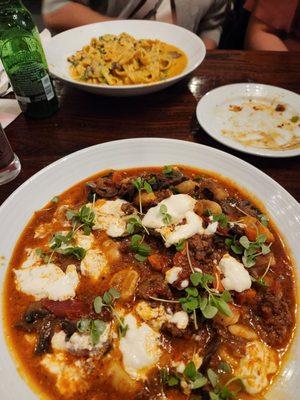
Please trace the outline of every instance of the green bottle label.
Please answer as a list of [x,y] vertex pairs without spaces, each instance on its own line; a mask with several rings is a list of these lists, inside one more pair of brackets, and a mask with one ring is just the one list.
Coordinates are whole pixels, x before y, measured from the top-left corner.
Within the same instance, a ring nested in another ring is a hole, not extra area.
[[4,66],[8,74],[17,99],[23,103],[30,103],[39,102],[45,100],[51,100],[55,95],[48,73],[45,60],[41,51],[39,40],[28,34],[21,37],[18,35],[11,37],[4,41],[2,48],[2,58]]

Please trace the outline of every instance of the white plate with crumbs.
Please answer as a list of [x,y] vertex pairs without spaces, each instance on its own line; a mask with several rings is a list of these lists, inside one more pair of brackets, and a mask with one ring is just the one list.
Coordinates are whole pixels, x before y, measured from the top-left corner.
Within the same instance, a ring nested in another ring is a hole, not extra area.
[[273,86],[253,83],[242,83],[223,86],[208,92],[199,102],[197,108],[197,118],[200,124],[207,133],[216,140],[229,147],[247,153],[265,157],[292,157],[300,155],[300,96],[290,91]]

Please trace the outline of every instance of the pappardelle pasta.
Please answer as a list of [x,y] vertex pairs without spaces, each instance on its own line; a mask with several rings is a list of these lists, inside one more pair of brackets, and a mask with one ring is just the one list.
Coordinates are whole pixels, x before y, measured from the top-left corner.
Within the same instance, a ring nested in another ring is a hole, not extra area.
[[123,85],[154,83],[180,74],[185,68],[187,64],[187,57],[183,51],[174,46],[158,40],[144,39],[138,40],[126,33],[118,35],[107,34],[91,40],[90,44],[84,47],[68,58],[68,60],[71,64],[70,69],[71,76],[76,80],[94,84]]

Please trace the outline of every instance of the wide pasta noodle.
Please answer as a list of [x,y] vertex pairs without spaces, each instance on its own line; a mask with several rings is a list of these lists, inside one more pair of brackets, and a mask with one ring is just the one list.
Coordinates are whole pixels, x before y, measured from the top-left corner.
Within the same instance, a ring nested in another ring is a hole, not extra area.
[[184,52],[176,47],[158,40],[144,39],[138,40],[126,33],[118,35],[113,35],[107,34],[100,37],[92,39],[89,45],[85,46],[75,54],[69,57],[71,76],[76,80],[94,84],[120,85],[145,84],[161,81],[180,74],[185,68],[187,64],[187,58]]

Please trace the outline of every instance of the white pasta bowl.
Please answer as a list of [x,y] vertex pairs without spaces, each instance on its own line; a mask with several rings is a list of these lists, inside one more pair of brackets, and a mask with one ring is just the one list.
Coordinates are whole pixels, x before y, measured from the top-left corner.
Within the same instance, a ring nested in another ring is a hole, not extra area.
[[[197,68],[201,63],[205,57],[206,51],[205,47],[201,39],[193,33],[179,26],[170,24],[153,21],[135,20],[118,20],[87,25],[69,30],[55,36],[45,44],[45,51],[51,74],[69,84],[83,90],[97,94],[111,96],[131,96],[149,94],[163,89],[177,82],[182,79]],[[182,50],[186,53],[188,60],[187,66],[182,73],[174,77],[161,81],[149,84],[143,84],[120,86],[112,86],[101,84],[93,84],[77,81],[70,76],[67,58],[81,49],[85,45],[89,44],[91,39],[106,34],[113,34],[117,35],[125,32],[139,39],[157,39],[166,42],[175,46]]]
[[[8,263],[15,245],[26,224],[35,211],[43,207],[50,199],[64,191],[76,183],[102,170],[111,168],[118,169],[141,166],[162,166],[168,164],[184,164],[215,172],[227,177],[252,194],[263,203],[279,230],[294,259],[295,264],[298,272],[300,267],[300,254],[299,250],[300,232],[300,207],[296,200],[277,183],[269,177],[251,165],[233,156],[210,147],[183,141],[164,139],[145,138],[115,141],[90,147],[67,156],[43,169],[32,177],[14,192],[4,203],[0,208],[0,256],[4,257],[4,261],[0,271],[0,284],[2,288]],[[0,400],[32,400],[40,398],[26,385],[25,381],[20,378],[17,367],[8,349],[4,335],[3,322],[1,317],[0,328]],[[294,340],[283,368],[266,398],[280,400],[299,400],[300,362],[300,335],[297,331]]]

